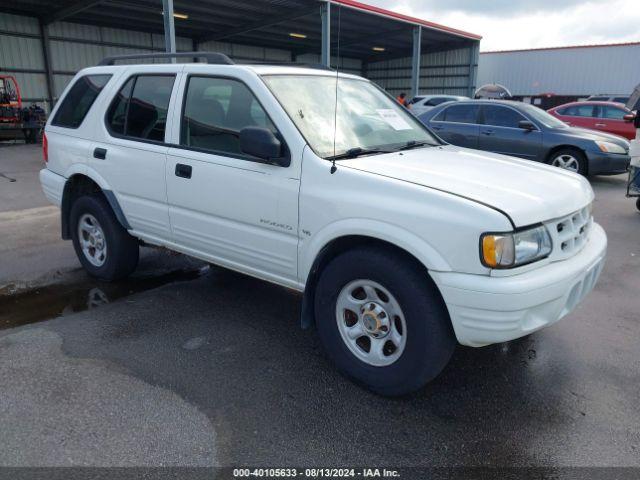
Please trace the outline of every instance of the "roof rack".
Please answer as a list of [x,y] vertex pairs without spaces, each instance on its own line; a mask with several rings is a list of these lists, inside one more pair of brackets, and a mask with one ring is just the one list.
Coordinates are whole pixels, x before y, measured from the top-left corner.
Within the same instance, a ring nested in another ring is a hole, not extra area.
[[335,72],[335,69],[319,63],[305,63],[281,61],[263,61],[265,62],[259,61],[246,64],[250,66],[253,65],[282,66],[286,66],[312,69],[325,70]]
[[167,53],[163,52],[161,53],[153,53],[135,54],[111,56],[105,58],[98,63],[99,66],[114,65],[116,61],[120,60],[141,59],[170,58],[181,58],[185,57],[192,58],[204,58],[208,64],[216,64],[231,65],[236,64],[229,57],[224,54],[215,52],[187,52]]

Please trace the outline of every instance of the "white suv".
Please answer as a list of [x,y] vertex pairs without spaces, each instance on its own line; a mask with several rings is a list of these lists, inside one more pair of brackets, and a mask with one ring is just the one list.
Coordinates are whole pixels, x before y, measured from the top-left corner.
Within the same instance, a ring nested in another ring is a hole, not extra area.
[[281,66],[236,65],[220,54],[204,54],[210,63],[111,66],[112,61],[80,71],[65,91],[47,123],[44,151],[46,166],[39,175],[46,197],[61,208],[62,237],[72,240],[80,261],[89,274],[108,281],[125,277],[137,267],[139,242],[161,246],[303,292],[302,326],[316,325],[327,354],[342,372],[380,394],[400,395],[420,388],[446,366],[456,343],[478,346],[515,339],[552,324],[569,313],[594,286],[604,264],[607,240],[603,229],[591,219],[593,190],[582,176],[541,164],[444,144],[391,97],[365,78],[316,69]]

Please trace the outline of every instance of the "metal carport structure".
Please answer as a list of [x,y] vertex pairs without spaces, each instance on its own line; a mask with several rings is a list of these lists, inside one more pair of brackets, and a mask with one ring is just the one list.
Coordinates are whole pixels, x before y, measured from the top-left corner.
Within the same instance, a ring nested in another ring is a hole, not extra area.
[[[16,75],[23,86],[27,100],[52,104],[75,72],[81,68],[95,64],[106,55],[168,50],[189,51],[221,51],[239,62],[286,62],[321,63],[370,78],[392,93],[446,93],[470,95],[475,87],[480,36],[350,0],[257,0],[247,1],[217,0],[21,0],[17,2],[0,4],[0,71]],[[174,27],[175,35],[164,36],[165,28],[169,31]]]

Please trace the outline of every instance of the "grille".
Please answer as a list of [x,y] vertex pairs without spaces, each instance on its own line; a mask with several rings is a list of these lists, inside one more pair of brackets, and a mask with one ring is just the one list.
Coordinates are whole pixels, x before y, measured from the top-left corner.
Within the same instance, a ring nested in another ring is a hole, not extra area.
[[565,217],[545,223],[552,239],[553,245],[553,249],[549,259],[553,260],[562,260],[571,257],[580,251],[586,244],[593,221],[590,206],[584,208]]

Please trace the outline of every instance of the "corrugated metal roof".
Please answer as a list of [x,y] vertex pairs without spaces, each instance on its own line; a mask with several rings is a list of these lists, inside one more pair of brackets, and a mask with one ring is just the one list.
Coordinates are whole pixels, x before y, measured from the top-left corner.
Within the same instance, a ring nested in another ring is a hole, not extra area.
[[507,87],[513,95],[531,96],[546,93],[552,93],[557,95],[582,96],[605,93],[612,94],[630,94],[635,86],[640,82],[640,42],[625,44],[530,50],[522,50],[507,52],[484,53],[480,55],[477,84],[498,83]]

